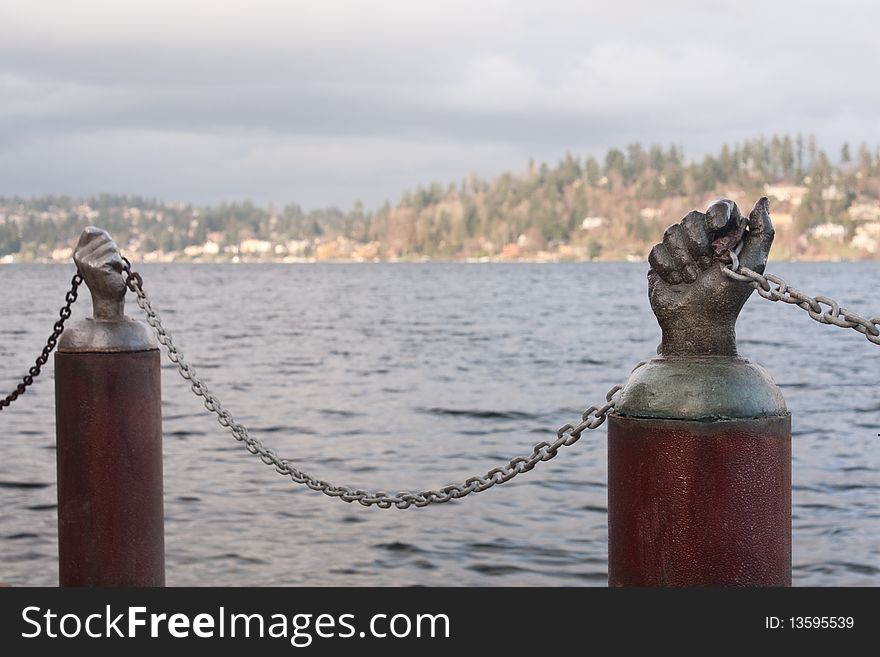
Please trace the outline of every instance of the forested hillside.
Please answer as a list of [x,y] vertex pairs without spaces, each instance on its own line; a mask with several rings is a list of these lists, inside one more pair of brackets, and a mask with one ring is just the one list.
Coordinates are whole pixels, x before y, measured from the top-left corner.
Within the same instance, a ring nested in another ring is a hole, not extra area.
[[813,137],[774,136],[721,147],[716,154],[690,162],[680,148],[636,144],[608,151],[603,158],[570,154],[555,164],[530,162],[522,171],[505,173],[489,181],[472,174],[453,184],[434,183],[405,192],[399,200],[368,211],[359,203],[349,210],[329,209],[305,211],[296,204],[261,206],[247,201],[206,206],[164,202],[132,196],[13,198],[0,199],[0,256],[6,262],[39,259],[66,259],[80,228],[91,223],[109,229],[125,251],[146,260],[299,259],[337,260],[464,259],[470,258],[564,260],[642,258],[666,227],[694,208],[703,209],[714,197],[727,196],[747,207],[763,194],[769,195],[778,235],[775,258],[869,259],[880,256],[880,154],[876,147],[844,145],[831,156],[817,147]]

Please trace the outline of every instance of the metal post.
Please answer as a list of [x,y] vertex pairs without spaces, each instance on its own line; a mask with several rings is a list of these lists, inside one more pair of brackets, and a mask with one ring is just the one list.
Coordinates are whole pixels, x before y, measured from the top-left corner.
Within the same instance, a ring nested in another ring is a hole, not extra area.
[[85,229],[73,257],[92,295],[94,316],[74,324],[63,333],[55,358],[59,547],[59,577],[61,586],[164,586],[164,537],[160,363],[156,340],[148,326],[124,315],[125,286],[119,250],[106,232],[92,227]]
[[659,359],[635,371],[614,413],[608,420],[609,585],[618,586],[787,586],[791,584],[791,449],[790,416],[779,391],[763,370],[743,360],[672,361]]
[[[705,213],[694,212],[669,230],[650,256],[649,297],[664,334],[657,359],[635,370],[620,395],[608,428],[609,582],[613,586],[787,586],[791,584],[791,420],[781,393],[764,370],[737,356],[734,327],[737,315],[753,289],[723,277],[718,262],[718,247],[733,248],[744,234],[745,220],[731,201],[719,201]],[[749,260],[749,266],[763,272],[773,235],[766,199],[761,199],[750,213],[740,258]]]

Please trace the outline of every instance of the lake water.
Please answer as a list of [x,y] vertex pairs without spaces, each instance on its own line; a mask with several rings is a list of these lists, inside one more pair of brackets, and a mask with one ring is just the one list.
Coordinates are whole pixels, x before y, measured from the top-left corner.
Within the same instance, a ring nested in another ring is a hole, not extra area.
[[[364,488],[390,490],[439,486],[463,480],[528,452],[625,378],[635,363],[653,354],[660,335],[648,305],[643,264],[584,264],[168,265],[140,266],[147,290],[182,350],[234,415],[269,446],[320,478]],[[399,511],[349,505],[292,484],[246,453],[205,411],[163,355],[167,579],[169,585],[605,585],[607,549],[605,426],[506,485],[449,504]],[[855,332],[816,324],[801,310],[752,296],[739,321],[740,352],[765,366],[781,386],[793,415],[794,584],[798,585],[879,585],[880,577],[880,350]],[[57,582],[53,378],[51,362],[33,389],[0,415],[0,582],[51,586]],[[30,366],[51,329],[73,269],[65,266],[0,266],[0,387],[5,395]],[[867,317],[880,313],[880,264],[859,264],[777,264],[770,269],[807,293],[830,295]],[[91,311],[87,292],[75,307],[74,320]],[[142,316],[130,301],[128,314]]]

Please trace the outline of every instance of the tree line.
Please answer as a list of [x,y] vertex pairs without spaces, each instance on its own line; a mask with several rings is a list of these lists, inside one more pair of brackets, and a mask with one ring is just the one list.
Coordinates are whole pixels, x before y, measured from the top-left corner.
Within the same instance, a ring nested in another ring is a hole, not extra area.
[[[107,228],[121,245],[143,252],[155,251],[174,252],[218,238],[226,245],[235,245],[250,237],[283,244],[295,239],[314,244],[342,238],[357,243],[377,242],[381,258],[427,257],[452,258],[498,254],[507,244],[524,244],[533,249],[555,244],[581,245],[590,256],[616,253],[619,246],[636,249],[658,237],[656,221],[674,222],[676,213],[697,207],[711,195],[743,194],[742,203],[764,193],[767,185],[791,185],[803,188],[803,197],[796,208],[787,208],[795,215],[794,229],[801,235],[820,222],[846,222],[846,210],[856,199],[874,201],[880,198],[880,152],[875,146],[843,144],[833,158],[819,147],[813,135],[778,135],[749,139],[720,149],[698,160],[687,160],[682,147],[633,143],[623,148],[612,148],[602,157],[567,154],[556,164],[530,162],[525,171],[504,173],[490,180],[471,175],[454,184],[434,183],[405,192],[399,200],[368,211],[360,202],[347,211],[335,207],[306,211],[294,202],[279,208],[244,202],[207,205],[173,204],[136,196],[104,195],[81,199],[59,196],[32,198],[0,198],[0,256],[25,252],[45,256],[45,250],[68,244],[84,225],[93,224]],[[600,231],[584,231],[586,217],[600,217],[605,223]]]

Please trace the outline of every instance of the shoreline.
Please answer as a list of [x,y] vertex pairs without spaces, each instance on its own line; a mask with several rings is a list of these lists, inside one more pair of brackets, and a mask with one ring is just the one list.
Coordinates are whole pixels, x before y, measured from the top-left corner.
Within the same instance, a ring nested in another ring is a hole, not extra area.
[[[135,258],[133,262],[140,265],[181,265],[251,265],[255,264],[276,265],[364,265],[387,264],[401,265],[424,264],[465,264],[469,265],[482,264],[500,265],[521,264],[630,264],[647,263],[647,258],[607,259],[562,259],[520,258],[516,259],[486,258],[449,259],[429,258],[395,259],[382,260],[326,259],[305,258],[289,259],[254,259],[246,258],[209,260],[184,258],[146,261]],[[771,259],[775,263],[807,263],[824,264],[847,263],[880,263],[880,259],[812,258],[808,259]],[[0,266],[9,265],[69,265],[65,261],[45,259],[12,260],[0,259]]]

